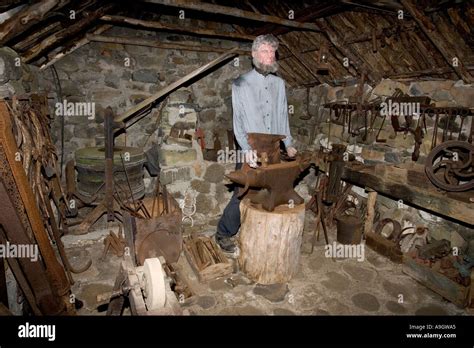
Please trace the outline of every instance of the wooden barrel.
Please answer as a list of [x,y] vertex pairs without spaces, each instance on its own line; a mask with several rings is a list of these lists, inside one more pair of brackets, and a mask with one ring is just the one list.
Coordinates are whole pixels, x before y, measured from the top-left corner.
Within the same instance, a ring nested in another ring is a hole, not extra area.
[[239,258],[239,267],[252,280],[261,284],[287,283],[298,270],[305,214],[305,205],[301,204],[290,207],[286,205],[279,205],[273,212],[269,212],[251,203],[249,199],[245,199],[240,203],[241,221],[239,240],[240,253]]

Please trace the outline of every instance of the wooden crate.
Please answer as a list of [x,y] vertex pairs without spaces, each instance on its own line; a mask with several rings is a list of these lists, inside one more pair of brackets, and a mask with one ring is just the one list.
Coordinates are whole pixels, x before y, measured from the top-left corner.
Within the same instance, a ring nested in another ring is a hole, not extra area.
[[468,306],[470,301],[470,289],[473,285],[471,281],[471,287],[461,285],[442,274],[424,265],[419,263],[411,257],[405,256],[403,262],[402,271],[433,291],[462,308]]
[[222,252],[213,239],[203,236],[188,236],[184,238],[184,252],[189,263],[201,282],[204,282],[224,276],[232,273],[233,269],[232,265]]

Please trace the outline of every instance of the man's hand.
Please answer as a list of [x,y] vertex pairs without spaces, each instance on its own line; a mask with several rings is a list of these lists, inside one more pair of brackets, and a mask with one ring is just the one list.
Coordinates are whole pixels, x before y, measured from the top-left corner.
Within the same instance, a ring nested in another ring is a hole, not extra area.
[[256,152],[252,151],[254,150],[250,150],[245,152],[245,157],[246,161],[251,168],[257,168],[257,157]]
[[289,157],[294,157],[296,155],[297,151],[294,147],[288,147],[287,149],[287,153]]

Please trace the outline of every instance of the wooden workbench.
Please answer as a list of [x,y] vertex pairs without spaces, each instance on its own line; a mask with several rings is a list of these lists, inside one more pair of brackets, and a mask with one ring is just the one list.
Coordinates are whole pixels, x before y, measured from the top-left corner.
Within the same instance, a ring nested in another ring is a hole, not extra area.
[[[444,192],[439,190],[426,179],[423,185],[417,186],[402,180],[395,180],[395,175],[381,175],[381,165],[374,166],[374,165],[369,166],[355,162],[348,162],[343,170],[342,179],[352,184],[365,188],[369,188],[383,195],[396,200],[403,200],[404,203],[429,212],[447,219],[454,220],[474,227],[474,203],[469,202],[469,198],[474,196],[474,191],[462,192]],[[389,173],[393,173],[400,169],[400,166],[390,165],[383,165],[382,172]]]

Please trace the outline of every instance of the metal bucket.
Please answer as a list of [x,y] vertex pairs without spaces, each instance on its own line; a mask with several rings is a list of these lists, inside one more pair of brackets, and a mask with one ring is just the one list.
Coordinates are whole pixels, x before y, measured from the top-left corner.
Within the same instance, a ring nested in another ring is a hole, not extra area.
[[359,217],[352,215],[347,215],[343,214],[336,217],[337,223],[337,241],[342,244],[360,244],[362,237],[362,222]]

